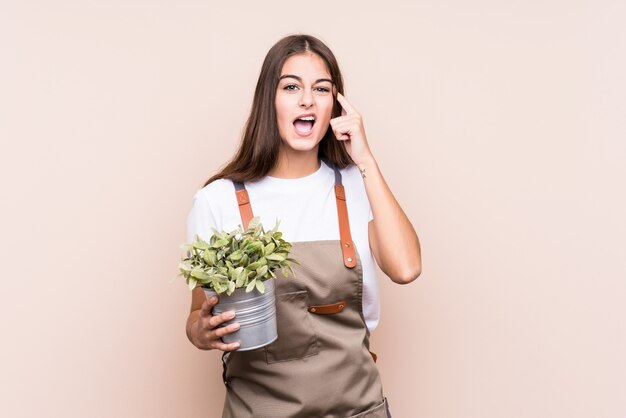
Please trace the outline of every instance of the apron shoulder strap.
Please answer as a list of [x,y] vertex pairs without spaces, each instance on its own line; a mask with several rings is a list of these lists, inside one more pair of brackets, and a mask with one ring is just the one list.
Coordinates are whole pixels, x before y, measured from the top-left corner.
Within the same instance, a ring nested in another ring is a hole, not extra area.
[[236,196],[239,209],[242,221],[242,224],[244,231],[247,230],[249,223],[253,217],[253,214],[248,193],[243,182],[233,182],[236,192]]
[[348,268],[354,268],[357,264],[356,256],[353,242],[351,236],[347,206],[344,185],[343,187],[341,174],[338,168],[327,163],[332,167],[335,173],[335,193],[339,227],[341,246],[344,264]]

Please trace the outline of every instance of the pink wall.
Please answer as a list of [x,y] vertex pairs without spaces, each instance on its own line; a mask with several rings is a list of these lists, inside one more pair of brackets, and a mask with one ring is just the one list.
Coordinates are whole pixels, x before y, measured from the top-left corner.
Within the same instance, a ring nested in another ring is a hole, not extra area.
[[299,31],[317,34],[333,48],[344,71],[349,101],[363,114],[370,143],[387,180],[418,231],[423,245],[424,272],[417,282],[401,288],[382,277],[383,319],[373,338],[385,387],[396,417],[461,418],[626,417],[626,315],[625,198],[626,159],[624,26],[626,7],[623,1],[434,1],[408,7],[405,2],[378,3],[348,2],[219,4],[205,1],[23,1],[0,5],[0,122],[2,198],[2,321],[0,417],[218,417],[223,395],[218,352],[199,352],[186,341],[184,326],[190,295],[175,271],[192,194],[232,153],[240,135],[262,59],[268,48],[283,35]]

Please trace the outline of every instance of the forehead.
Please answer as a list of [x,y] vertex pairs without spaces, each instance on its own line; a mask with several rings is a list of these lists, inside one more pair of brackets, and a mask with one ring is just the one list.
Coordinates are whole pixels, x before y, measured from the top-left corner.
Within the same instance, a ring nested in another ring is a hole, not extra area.
[[326,64],[322,58],[318,55],[310,52],[290,56],[284,63],[280,75],[290,74],[299,76],[303,78],[331,78]]

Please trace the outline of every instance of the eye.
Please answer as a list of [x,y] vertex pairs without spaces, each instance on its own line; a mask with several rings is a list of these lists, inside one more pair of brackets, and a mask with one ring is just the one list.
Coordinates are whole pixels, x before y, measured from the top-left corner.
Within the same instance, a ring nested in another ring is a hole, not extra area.
[[296,84],[288,84],[284,86],[283,89],[289,91],[294,91],[299,88],[298,87]]
[[330,91],[330,89],[326,87],[316,87],[315,89],[319,92],[325,93],[329,93]]

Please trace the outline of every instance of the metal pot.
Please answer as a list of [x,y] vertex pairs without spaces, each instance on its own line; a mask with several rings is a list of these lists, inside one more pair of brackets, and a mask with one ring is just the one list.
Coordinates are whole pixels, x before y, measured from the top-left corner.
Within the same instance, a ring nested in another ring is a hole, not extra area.
[[240,323],[240,329],[221,338],[226,343],[240,342],[240,348],[236,351],[246,351],[262,347],[269,344],[277,339],[275,292],[274,279],[264,281],[265,293],[260,293],[256,288],[247,294],[244,287],[237,289],[229,296],[224,293],[220,295],[208,288],[203,288],[207,298],[218,295],[219,301],[213,309],[213,314],[217,315],[226,311],[235,311],[236,317],[232,320],[225,322],[220,326],[224,326],[236,322]]

